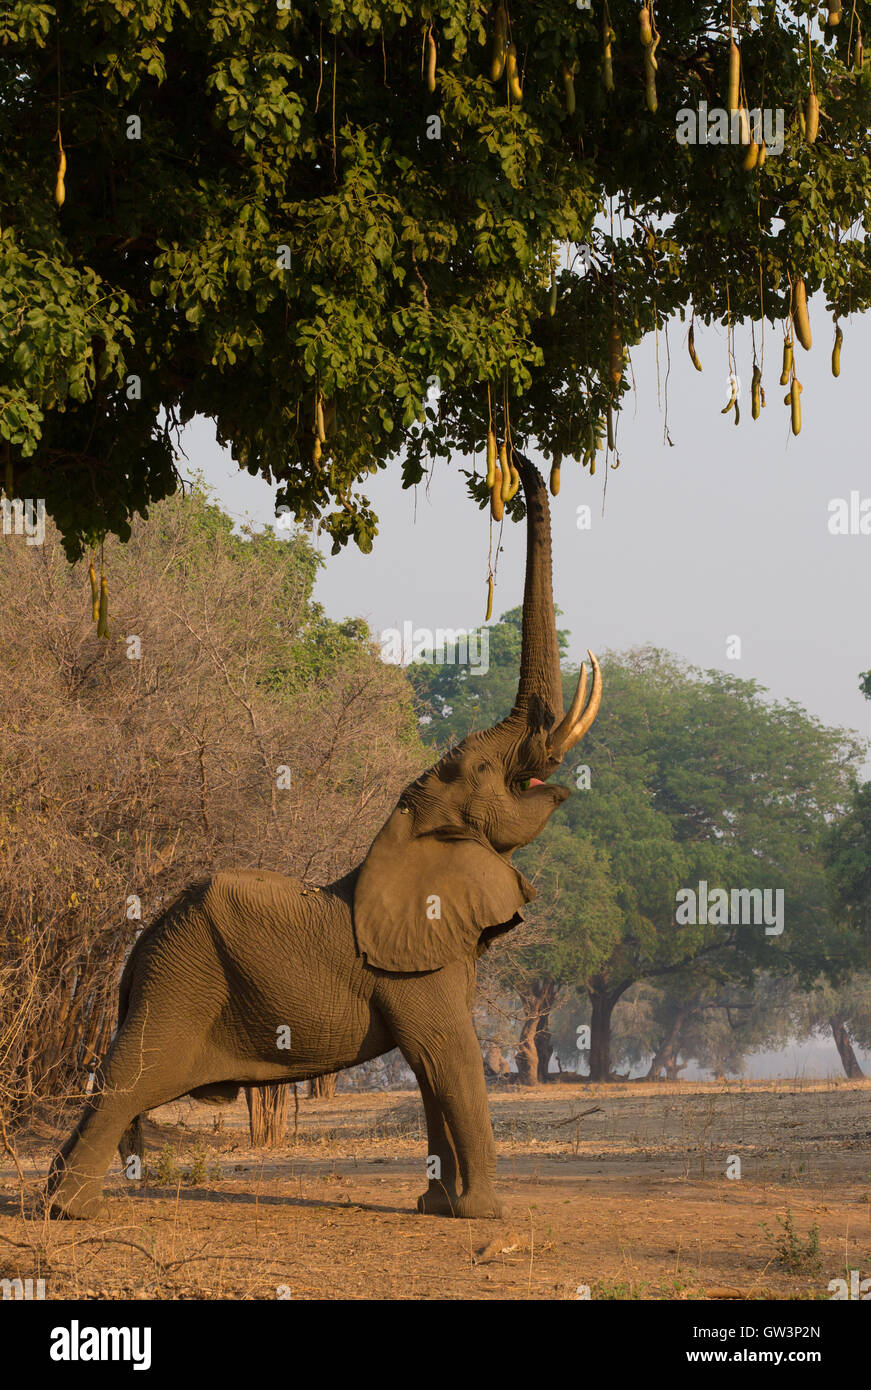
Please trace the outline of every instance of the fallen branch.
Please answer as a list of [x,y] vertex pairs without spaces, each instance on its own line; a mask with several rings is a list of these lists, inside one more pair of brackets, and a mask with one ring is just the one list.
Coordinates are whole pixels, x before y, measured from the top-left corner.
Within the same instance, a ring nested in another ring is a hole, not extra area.
[[586,1116],[603,1111],[603,1107],[595,1106],[583,1111],[562,1121],[552,1123],[549,1127],[562,1127],[571,1123],[578,1121]]

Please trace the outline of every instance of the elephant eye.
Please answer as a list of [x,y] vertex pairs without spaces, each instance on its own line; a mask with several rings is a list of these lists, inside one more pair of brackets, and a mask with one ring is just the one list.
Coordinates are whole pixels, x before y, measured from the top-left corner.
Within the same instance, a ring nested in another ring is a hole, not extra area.
[[528,789],[530,785],[530,778],[527,777],[520,780],[519,785],[520,789],[524,791]]
[[484,761],[478,764],[477,771],[479,773],[484,773],[487,769],[487,765]]

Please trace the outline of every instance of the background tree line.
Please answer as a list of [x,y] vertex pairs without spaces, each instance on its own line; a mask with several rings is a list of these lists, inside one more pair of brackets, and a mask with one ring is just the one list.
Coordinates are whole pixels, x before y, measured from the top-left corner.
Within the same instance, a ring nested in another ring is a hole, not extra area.
[[[616,1065],[674,1076],[692,1060],[719,1073],[740,1070],[748,1051],[830,1028],[848,1076],[861,1074],[850,1039],[871,1045],[871,977],[868,973],[871,908],[871,795],[856,777],[867,745],[850,731],[826,728],[793,701],[772,702],[757,683],[718,671],[697,671],[666,652],[650,647],[602,658],[606,695],[599,718],[557,776],[577,792],[517,859],[542,891],[524,931],[511,933],[486,958],[484,989],[498,1002],[493,1018],[481,1020],[492,1044],[515,1045],[520,1079],[546,1081],[554,1049],[562,1063],[579,1057],[574,1029],[586,1023],[592,1033],[583,1071],[593,1080],[606,1081]],[[432,741],[439,747],[504,714],[511,706],[520,642],[520,610],[512,610],[490,629],[490,666],[486,675],[456,666],[412,667],[410,672]],[[675,925],[675,896],[679,888],[698,888],[700,881],[729,888],[784,889],[785,925],[781,935],[766,935],[762,925]],[[577,674],[565,671],[566,700]],[[493,1051],[491,1070],[505,1066]]]

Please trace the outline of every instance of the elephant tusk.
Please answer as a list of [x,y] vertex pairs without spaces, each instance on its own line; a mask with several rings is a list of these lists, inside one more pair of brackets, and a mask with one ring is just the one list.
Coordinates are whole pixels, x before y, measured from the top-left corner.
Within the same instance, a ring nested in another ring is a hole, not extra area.
[[576,692],[569,710],[550,738],[550,749],[552,754],[561,760],[572,747],[577,744],[593,723],[600,707],[602,692],[602,682],[600,666],[594,654],[588,650],[588,654],[593,672],[593,681],[589,699],[584,707],[587,685],[587,676],[586,665],[582,663]]
[[586,664],[582,662],[575,695],[568,711],[554,732],[553,742],[560,746],[570,735],[571,730],[580,717],[585,704],[587,687],[587,673]]

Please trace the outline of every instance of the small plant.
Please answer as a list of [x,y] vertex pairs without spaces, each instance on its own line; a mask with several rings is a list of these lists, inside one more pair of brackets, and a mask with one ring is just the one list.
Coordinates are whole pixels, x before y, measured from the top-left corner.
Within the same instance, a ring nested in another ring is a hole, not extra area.
[[594,1299],[604,1301],[617,1301],[640,1300],[648,1286],[646,1282],[639,1284],[635,1282],[600,1280],[593,1285],[592,1292]]
[[693,1286],[679,1279],[667,1280],[661,1283],[655,1283],[645,1280],[638,1281],[630,1279],[625,1281],[604,1279],[596,1281],[591,1288],[592,1299],[599,1301],[637,1301],[654,1300],[671,1301],[685,1298],[692,1292]]
[[195,1146],[192,1165],[186,1177],[186,1181],[192,1185],[197,1185],[206,1183],[209,1177],[209,1169],[205,1147],[201,1138]]
[[785,1218],[777,1217],[778,1225],[782,1228],[780,1233],[773,1232],[762,1222],[761,1227],[767,1239],[774,1244],[777,1261],[786,1271],[793,1274],[806,1273],[810,1274],[820,1272],[822,1264],[818,1225],[814,1222],[805,1239],[796,1231],[791,1209],[787,1206]]
[[166,1142],[160,1151],[155,1169],[147,1169],[147,1176],[156,1185],[160,1187],[176,1185],[181,1176],[176,1160],[175,1152],[170,1144]]

